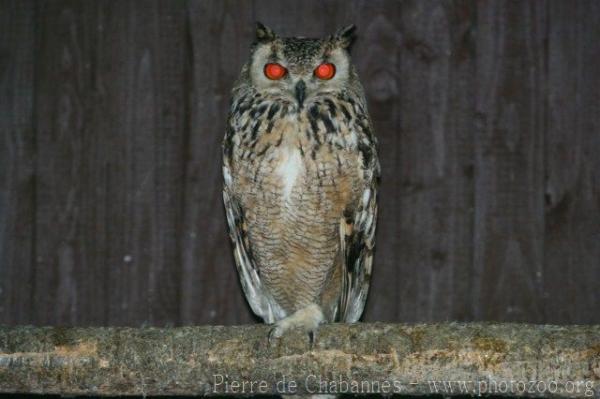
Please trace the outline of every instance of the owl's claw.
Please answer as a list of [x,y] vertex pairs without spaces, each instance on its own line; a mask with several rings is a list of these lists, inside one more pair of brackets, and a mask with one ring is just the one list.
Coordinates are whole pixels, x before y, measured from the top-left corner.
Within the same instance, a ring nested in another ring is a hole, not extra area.
[[282,332],[280,327],[276,325],[269,330],[268,337],[268,342],[269,346],[273,346],[274,342],[274,340],[279,338],[282,336]]
[[312,304],[297,311],[293,314],[276,322],[274,326],[270,330],[268,336],[268,342],[270,346],[272,346],[275,338],[279,338],[287,331],[294,328],[300,328],[308,332],[309,338],[309,344],[311,349],[313,348],[316,340],[316,331],[320,323],[324,321],[323,314],[320,307],[316,304]]
[[311,350],[314,348],[316,340],[317,331],[315,330],[311,330],[308,332],[309,338],[309,346]]
[[269,346],[273,346],[273,336],[274,328],[272,328],[269,330],[268,337],[268,344]]

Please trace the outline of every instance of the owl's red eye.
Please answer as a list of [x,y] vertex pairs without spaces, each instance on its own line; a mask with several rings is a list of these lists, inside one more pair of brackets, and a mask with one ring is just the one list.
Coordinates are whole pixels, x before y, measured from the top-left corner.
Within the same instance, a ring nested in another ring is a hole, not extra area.
[[324,80],[328,80],[334,77],[336,72],[336,69],[334,64],[330,63],[321,63],[314,71],[314,75],[318,78]]
[[264,69],[264,73],[266,77],[272,80],[278,80],[285,76],[286,72],[287,72],[286,68],[281,65],[277,63],[269,63],[265,65]]

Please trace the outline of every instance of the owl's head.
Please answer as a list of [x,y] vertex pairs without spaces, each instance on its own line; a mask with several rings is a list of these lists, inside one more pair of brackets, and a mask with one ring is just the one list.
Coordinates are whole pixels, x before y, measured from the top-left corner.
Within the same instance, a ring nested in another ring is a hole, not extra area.
[[341,29],[327,38],[315,39],[297,37],[281,38],[274,31],[260,23],[257,23],[256,34],[256,40],[252,48],[250,61],[245,68],[249,82],[253,88],[262,94],[295,102],[302,108],[304,104],[321,95],[332,94],[360,83],[350,61],[349,49],[354,39],[355,26],[351,25]]

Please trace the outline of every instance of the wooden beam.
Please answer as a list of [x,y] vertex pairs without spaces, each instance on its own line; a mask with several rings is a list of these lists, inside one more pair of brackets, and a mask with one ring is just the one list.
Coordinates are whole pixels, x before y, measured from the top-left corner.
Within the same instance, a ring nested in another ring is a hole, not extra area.
[[163,328],[116,328],[0,327],[0,393],[42,393],[72,395],[237,395],[291,393],[357,393],[442,394],[446,396],[490,394],[511,396],[598,397],[600,390],[600,326],[559,326],[519,324],[457,323],[407,325],[374,323],[349,325],[339,324],[321,326],[312,349],[305,333],[293,332],[269,344],[267,338],[269,327],[264,325]]

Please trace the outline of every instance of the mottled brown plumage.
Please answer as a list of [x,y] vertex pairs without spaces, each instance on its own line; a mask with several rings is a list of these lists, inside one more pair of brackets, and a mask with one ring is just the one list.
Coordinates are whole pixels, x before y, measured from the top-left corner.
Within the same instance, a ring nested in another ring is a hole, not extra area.
[[[377,186],[379,171],[376,146],[362,88],[350,60],[348,48],[352,40],[353,27],[345,28],[327,39],[279,38],[269,29],[259,24],[250,60],[243,68],[234,88],[227,130],[223,144],[224,201],[236,262],[246,297],[254,312],[268,323],[276,323],[274,334],[279,337],[286,329],[297,326],[312,330],[323,321],[356,321],[362,313],[368,289],[371,270],[377,209]],[[286,77],[271,81],[265,74],[265,65],[275,62],[287,68]],[[327,81],[314,76],[315,67],[325,62],[335,65],[336,75]]]

